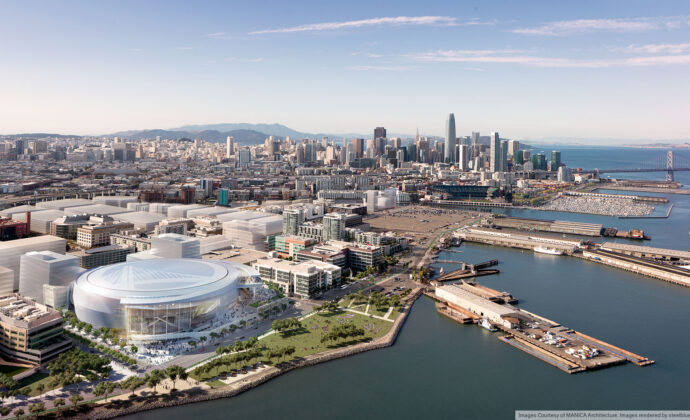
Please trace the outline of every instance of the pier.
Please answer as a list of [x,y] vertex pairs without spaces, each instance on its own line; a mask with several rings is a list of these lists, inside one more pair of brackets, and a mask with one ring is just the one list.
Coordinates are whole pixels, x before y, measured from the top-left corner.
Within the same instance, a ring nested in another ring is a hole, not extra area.
[[552,250],[556,253],[582,258],[628,271],[680,285],[690,287],[690,269],[684,268],[685,265],[690,266],[690,252],[670,249],[666,249],[609,242],[601,244],[590,242],[551,238],[520,234],[516,234],[487,229],[465,228],[455,233],[461,238],[466,241],[513,248],[533,250],[542,249]]
[[488,297],[492,292],[499,293],[491,289],[465,283],[460,285],[437,286],[433,294],[427,291],[427,295],[438,301],[437,306],[439,313],[464,324],[476,322],[486,328],[501,329],[506,335],[497,337],[502,341],[570,374],[608,367],[630,362],[639,366],[650,366],[654,361],[574,330],[540,316],[527,312],[507,303],[499,304]]

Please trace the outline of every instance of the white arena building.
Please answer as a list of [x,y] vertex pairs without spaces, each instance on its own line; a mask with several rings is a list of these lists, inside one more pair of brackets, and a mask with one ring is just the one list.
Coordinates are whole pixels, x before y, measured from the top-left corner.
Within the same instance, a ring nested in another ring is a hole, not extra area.
[[144,342],[204,336],[221,326],[235,322],[250,298],[254,289],[262,286],[258,272],[247,266],[221,260],[181,259],[156,259],[127,262],[100,267],[80,274],[74,284],[73,301],[77,318],[96,327],[110,327],[124,330],[130,340]]

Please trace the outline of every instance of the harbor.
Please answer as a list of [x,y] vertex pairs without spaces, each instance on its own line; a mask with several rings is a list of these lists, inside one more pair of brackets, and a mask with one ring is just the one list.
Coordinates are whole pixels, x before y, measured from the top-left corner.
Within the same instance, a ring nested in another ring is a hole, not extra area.
[[[439,313],[462,324],[474,323],[490,331],[501,331],[506,335],[500,335],[498,339],[570,374],[609,367],[630,362],[639,366],[652,365],[654,361],[569,328],[558,323],[519,308],[505,300],[497,299],[494,290],[466,283],[438,286],[432,291],[427,291],[426,295],[437,301],[436,306]],[[511,296],[504,291],[503,295]]]
[[600,243],[566,238],[558,239],[551,237],[511,233],[489,228],[463,228],[454,233],[455,237],[462,241],[482,243],[497,246],[531,250],[537,253],[559,256],[564,255],[576,257],[680,285],[690,287],[690,252],[677,250],[606,242]]

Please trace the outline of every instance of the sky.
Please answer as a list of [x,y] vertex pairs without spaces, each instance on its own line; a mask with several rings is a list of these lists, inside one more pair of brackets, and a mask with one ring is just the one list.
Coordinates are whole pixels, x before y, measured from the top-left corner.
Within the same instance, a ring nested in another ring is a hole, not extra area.
[[238,122],[283,124],[303,132],[368,133],[380,125],[395,133],[442,135],[447,114],[454,112],[458,135],[496,131],[509,138],[530,139],[594,138],[645,141],[690,139],[690,3],[686,1],[505,1],[258,1],[0,1],[0,133],[47,132],[70,134],[103,134],[121,130],[178,127],[183,125]]

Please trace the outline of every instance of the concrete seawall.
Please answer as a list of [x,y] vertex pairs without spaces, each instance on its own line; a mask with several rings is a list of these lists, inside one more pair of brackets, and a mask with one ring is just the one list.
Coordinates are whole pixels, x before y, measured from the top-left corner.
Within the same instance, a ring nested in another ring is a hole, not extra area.
[[383,336],[371,341],[308,356],[302,359],[283,364],[281,368],[273,367],[266,368],[263,372],[252,378],[220,388],[202,391],[194,391],[180,392],[168,398],[162,396],[152,397],[138,397],[132,402],[130,407],[112,407],[108,405],[98,406],[86,413],[74,416],[75,419],[108,419],[154,409],[169,407],[231,397],[252,389],[280,375],[299,368],[307,367],[373,350],[385,348],[393,345],[415,302],[422,293],[421,287],[411,295],[406,310],[400,314],[389,331]]

